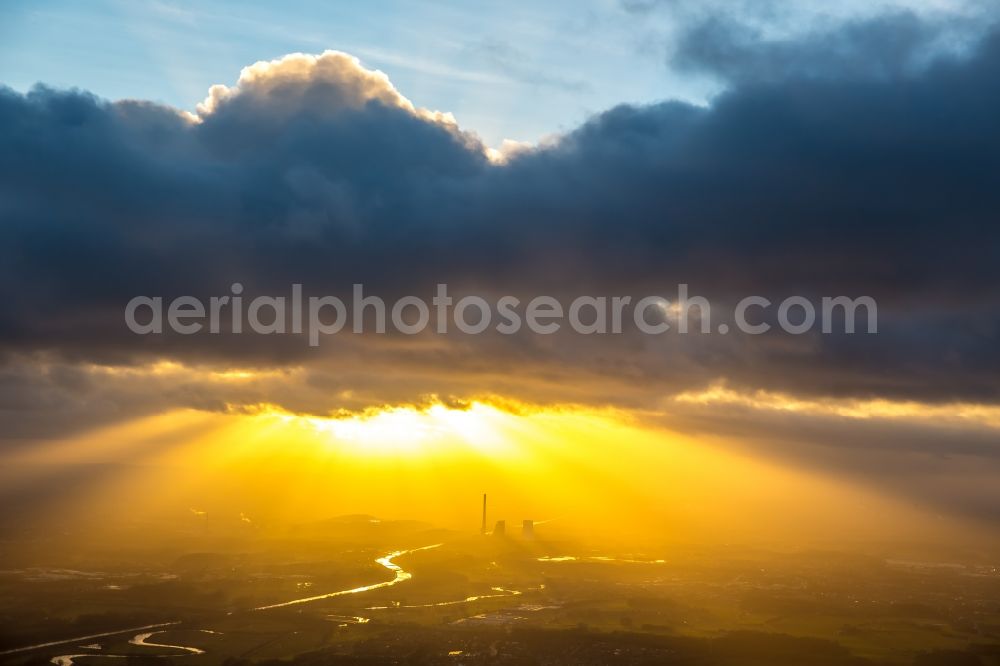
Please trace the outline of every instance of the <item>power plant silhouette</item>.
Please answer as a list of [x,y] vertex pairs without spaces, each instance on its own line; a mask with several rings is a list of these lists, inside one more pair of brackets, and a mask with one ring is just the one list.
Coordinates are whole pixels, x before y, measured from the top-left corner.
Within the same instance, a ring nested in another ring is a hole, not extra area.
[[487,530],[487,497],[486,493],[483,494],[482,509],[482,519],[481,534],[486,534]]
[[[487,494],[484,492],[482,500],[482,510],[481,533],[483,535],[489,534],[495,537],[506,537],[506,521],[502,519],[496,521],[492,532],[487,531]],[[525,518],[522,522],[521,538],[532,541],[535,537],[534,528],[534,520]]]

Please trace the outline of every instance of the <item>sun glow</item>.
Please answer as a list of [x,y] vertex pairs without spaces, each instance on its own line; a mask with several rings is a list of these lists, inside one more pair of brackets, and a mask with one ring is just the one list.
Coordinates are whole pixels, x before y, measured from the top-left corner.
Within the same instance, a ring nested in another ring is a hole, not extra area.
[[357,412],[335,412],[327,416],[293,413],[271,404],[232,406],[228,411],[178,410],[139,419],[37,447],[18,459],[18,482],[33,483],[63,465],[79,464],[100,474],[92,486],[83,486],[67,511],[86,525],[120,513],[124,519],[189,521],[192,529],[272,529],[278,525],[297,525],[345,514],[417,519],[448,527],[479,529],[478,501],[484,491],[491,493],[491,520],[531,517],[548,529],[593,535],[602,530],[649,539],[710,539],[721,533],[749,538],[807,532],[811,526],[840,524],[856,532],[856,516],[897,515],[899,525],[914,523],[905,509],[833,479],[793,470],[733,452],[721,441],[685,435],[644,421],[641,414],[612,409],[532,405],[504,399],[475,400],[377,407]]
[[438,402],[426,407],[404,406],[389,406],[327,417],[294,414],[270,405],[259,407],[253,417],[265,423],[278,422],[289,428],[308,431],[326,440],[329,445],[345,447],[358,454],[415,454],[428,453],[428,449],[459,446],[493,454],[502,454],[505,448],[503,439],[497,436],[497,428],[512,415],[490,404],[475,401],[461,407],[450,407]]

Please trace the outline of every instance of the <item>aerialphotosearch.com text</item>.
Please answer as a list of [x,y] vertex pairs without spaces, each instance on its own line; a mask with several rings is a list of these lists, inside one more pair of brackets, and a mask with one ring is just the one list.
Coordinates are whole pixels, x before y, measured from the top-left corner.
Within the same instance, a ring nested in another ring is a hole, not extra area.
[[580,296],[570,299],[541,295],[526,299],[508,295],[490,299],[475,295],[452,296],[446,284],[439,284],[430,300],[415,296],[404,296],[389,302],[375,294],[366,294],[362,284],[354,284],[350,299],[333,296],[304,296],[301,283],[292,285],[288,296],[259,295],[249,299],[241,283],[232,283],[228,294],[203,299],[192,296],[179,296],[168,301],[159,296],[135,296],[125,306],[125,323],[132,332],[141,335],[172,333],[183,334],[304,334],[310,346],[318,346],[323,338],[340,332],[417,335],[430,329],[437,334],[460,333],[474,336],[491,331],[510,336],[526,330],[538,335],[551,335],[565,328],[581,335],[621,334],[630,328],[647,335],[699,333],[760,335],[777,328],[793,336],[816,331],[823,333],[877,333],[877,303],[870,296],[837,296],[811,300],[802,296],[790,296],[775,303],[762,296],[746,296],[725,311],[727,321],[713,321],[711,304],[705,297],[689,294],[688,284],[678,284],[674,299],[659,295],[631,296]]

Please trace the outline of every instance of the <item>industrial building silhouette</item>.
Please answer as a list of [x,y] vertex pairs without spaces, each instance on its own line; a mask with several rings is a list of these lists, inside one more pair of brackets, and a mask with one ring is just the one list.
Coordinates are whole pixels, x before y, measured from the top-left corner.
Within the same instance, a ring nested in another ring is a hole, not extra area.
[[[506,521],[502,519],[496,521],[492,532],[487,531],[487,494],[484,493],[482,499],[482,509],[481,534],[485,535],[489,534],[495,537],[506,537]],[[530,519],[522,519],[521,537],[527,540],[531,540],[535,538],[534,525],[534,520]]]

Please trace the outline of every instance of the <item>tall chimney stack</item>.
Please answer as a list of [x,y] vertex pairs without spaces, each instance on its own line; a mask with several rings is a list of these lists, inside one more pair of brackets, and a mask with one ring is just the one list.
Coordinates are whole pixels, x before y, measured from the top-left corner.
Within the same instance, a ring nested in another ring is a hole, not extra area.
[[487,503],[487,496],[484,492],[483,497],[482,514],[481,534],[486,534],[487,530],[487,515],[486,511]]

